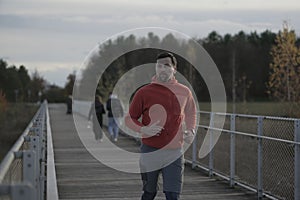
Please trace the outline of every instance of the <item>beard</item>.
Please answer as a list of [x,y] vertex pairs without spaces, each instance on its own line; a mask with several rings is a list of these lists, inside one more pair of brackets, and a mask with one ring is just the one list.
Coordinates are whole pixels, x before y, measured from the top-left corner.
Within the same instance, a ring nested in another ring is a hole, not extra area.
[[171,76],[169,74],[165,73],[160,73],[158,76],[158,80],[162,82],[168,82],[170,80]]

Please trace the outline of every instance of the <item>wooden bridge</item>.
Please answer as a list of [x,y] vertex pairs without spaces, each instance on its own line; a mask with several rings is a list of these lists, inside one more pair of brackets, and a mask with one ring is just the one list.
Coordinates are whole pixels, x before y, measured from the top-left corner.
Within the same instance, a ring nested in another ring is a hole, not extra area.
[[[50,120],[52,131],[56,173],[59,198],[63,200],[69,199],[92,199],[113,200],[126,199],[131,200],[140,199],[142,191],[142,183],[139,174],[135,174],[122,172],[112,169],[102,164],[91,155],[82,144],[79,137],[76,132],[73,119],[71,115],[65,115],[65,105],[49,105]],[[238,200],[257,199],[257,194],[238,187],[234,188],[230,188],[228,184],[220,180],[209,178],[205,172],[200,170],[192,170],[190,165],[187,164],[185,168],[184,184],[181,199],[185,200],[218,199]],[[118,141],[118,145],[123,146],[130,146],[138,151],[138,146],[135,141],[127,137],[121,136]],[[155,199],[165,199],[161,189]],[[162,184],[160,180],[160,185]]]

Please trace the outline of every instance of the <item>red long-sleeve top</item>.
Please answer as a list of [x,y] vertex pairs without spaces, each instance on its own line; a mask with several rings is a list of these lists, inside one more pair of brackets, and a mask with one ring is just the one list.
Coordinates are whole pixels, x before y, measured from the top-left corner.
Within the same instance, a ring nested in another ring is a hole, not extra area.
[[151,137],[142,137],[142,142],[149,146],[157,148],[181,148],[183,144],[183,123],[184,121],[187,130],[195,129],[196,123],[196,107],[194,99],[190,90],[185,86],[177,82],[177,80],[173,79],[166,83],[157,82],[154,76],[152,83],[143,87],[137,91],[130,105],[129,112],[125,118],[125,122],[128,127],[139,133],[142,126],[147,126],[159,121],[159,125],[164,127],[159,136],[156,135]]

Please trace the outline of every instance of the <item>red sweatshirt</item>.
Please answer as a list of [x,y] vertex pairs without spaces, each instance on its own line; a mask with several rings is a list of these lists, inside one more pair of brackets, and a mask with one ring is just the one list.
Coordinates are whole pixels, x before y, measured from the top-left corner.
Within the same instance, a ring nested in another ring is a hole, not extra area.
[[164,127],[164,128],[159,136],[145,137],[141,138],[143,143],[149,146],[157,148],[181,148],[183,144],[183,131],[182,123],[185,122],[187,130],[195,129],[196,123],[196,106],[190,90],[185,86],[177,82],[177,80],[173,79],[166,83],[157,82],[154,76],[152,83],[143,87],[137,91],[130,105],[129,112],[125,118],[125,122],[128,127],[136,132],[140,132],[141,127],[150,125],[158,121],[160,121],[159,125]]

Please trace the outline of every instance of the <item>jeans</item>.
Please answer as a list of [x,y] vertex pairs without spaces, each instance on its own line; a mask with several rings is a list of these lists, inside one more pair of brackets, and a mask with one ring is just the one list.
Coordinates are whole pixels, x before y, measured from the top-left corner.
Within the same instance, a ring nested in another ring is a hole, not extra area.
[[119,129],[116,119],[112,117],[109,117],[108,120],[109,124],[108,125],[108,130],[112,138],[116,139],[117,137],[118,139]]
[[[158,183],[158,178],[160,173],[162,174],[163,182],[163,191],[165,194],[167,200],[179,200],[182,187],[183,183],[184,161],[183,155],[182,155],[174,161],[168,165],[154,171],[144,172],[141,173],[143,184],[143,190],[144,192],[141,199],[144,200],[152,200],[155,198],[158,188],[157,181]],[[142,144],[141,147],[141,152],[145,153],[152,152],[158,149]],[[141,169],[146,169],[149,161],[144,160],[140,160],[140,165]],[[169,150],[175,153],[181,150]]]
[[[166,200],[180,200],[180,194],[175,192],[164,192],[165,194]],[[157,193],[155,192],[151,193],[146,191],[144,191],[143,196],[142,194],[141,200],[154,200],[155,197]]]

